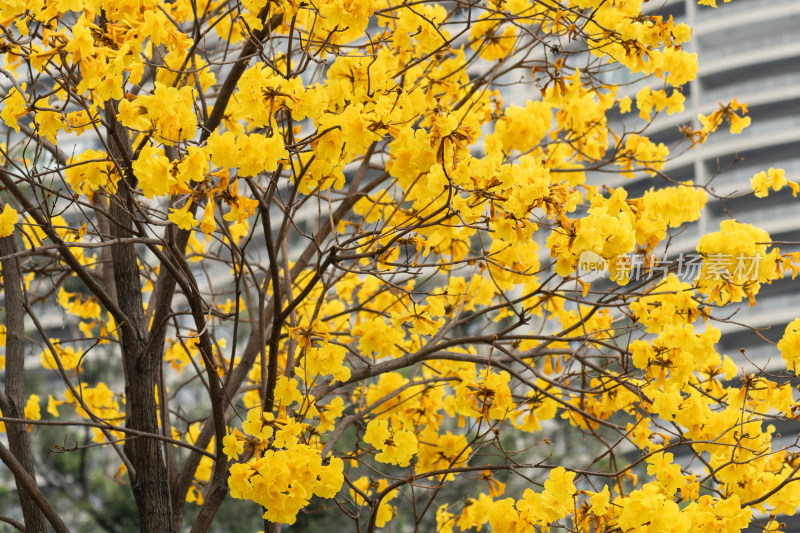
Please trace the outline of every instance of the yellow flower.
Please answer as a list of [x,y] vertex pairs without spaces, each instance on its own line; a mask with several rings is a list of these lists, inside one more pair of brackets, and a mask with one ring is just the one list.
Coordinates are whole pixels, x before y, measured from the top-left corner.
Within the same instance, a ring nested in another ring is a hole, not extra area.
[[102,151],[86,150],[78,156],[70,158],[69,165],[64,171],[65,178],[73,190],[89,196],[95,191],[103,187],[107,187],[116,183],[119,177],[114,166],[110,161],[106,153]]
[[268,441],[271,437],[273,433],[272,424],[273,426],[274,414],[263,412],[260,407],[254,407],[248,411],[246,421],[243,421],[242,428],[245,433],[262,441]]
[[[18,123],[18,119],[23,116],[28,112],[27,104],[24,96],[16,88],[12,88],[4,100],[5,106],[0,115],[5,124],[12,128],[19,133],[20,129]],[[24,83],[21,89],[25,90],[26,86]]]
[[686,481],[682,475],[680,465],[672,464],[673,455],[670,453],[656,453],[647,458],[648,465],[647,470],[648,474],[652,476],[655,475],[659,486],[664,490],[664,494],[668,497],[673,497],[676,491],[685,485]]
[[598,493],[590,493],[590,504],[592,513],[596,515],[605,515],[609,505],[609,500],[610,494],[607,486],[604,486],[602,491]]
[[[774,191],[779,191],[781,188],[789,183],[785,176],[785,171],[782,169],[776,169],[771,167],[766,173],[762,171],[755,174],[750,180],[755,196],[761,198],[768,196],[770,187]],[[795,188],[793,186],[793,193]]]
[[170,209],[171,212],[168,218],[182,230],[190,230],[200,223],[195,219],[193,215],[188,212],[192,202],[190,199],[181,209]]
[[382,452],[374,457],[377,461],[389,464],[395,464],[402,467],[408,466],[410,459],[418,452],[418,441],[414,433],[406,429],[390,432],[388,420],[374,419],[368,423],[366,432],[363,440]]
[[66,402],[61,401],[56,401],[52,395],[48,395],[48,401],[47,412],[51,415],[55,417],[59,417],[58,406]]
[[80,352],[71,347],[62,348],[57,339],[51,339],[56,354],[54,355],[51,350],[46,349],[41,353],[40,357],[43,367],[52,370],[58,370],[58,365],[55,358],[56,356],[65,370],[71,370],[77,367],[80,361],[83,356],[83,352]]
[[14,226],[18,219],[18,214],[16,210],[8,204],[6,204],[0,216],[0,238],[6,237],[12,234],[14,230]]
[[60,114],[53,111],[37,111],[34,121],[37,127],[37,131],[40,136],[44,137],[51,142],[55,144],[58,131],[64,127]]
[[146,198],[151,198],[164,195],[168,193],[171,186],[175,184],[176,180],[170,171],[171,166],[169,160],[166,156],[163,148],[146,145],[141,151],[139,155],[132,165],[133,170],[138,180],[139,186]]
[[207,235],[211,235],[216,229],[216,223],[214,219],[215,208],[215,204],[213,196],[210,196],[207,200],[202,220],[200,224],[200,230]]
[[783,336],[778,343],[777,346],[784,360],[786,361],[788,370],[795,372],[798,375],[800,375],[800,318],[796,318],[789,323],[786,328]]
[[272,445],[276,448],[292,448],[296,446],[299,440],[299,437],[305,428],[305,424],[299,423],[293,418],[289,418],[286,420],[282,420],[278,422],[278,429],[275,434],[275,438]]
[[[39,402],[40,399],[38,395],[32,394],[28,399],[24,408],[24,418],[31,420],[41,420],[41,412]],[[33,425],[29,423],[28,427],[28,431],[31,431]]]
[[233,460],[238,459],[239,455],[244,452],[244,440],[240,439],[241,434],[236,429],[234,433],[226,435],[223,439],[223,452],[229,459]]
[[334,429],[336,419],[342,416],[344,408],[344,400],[338,396],[332,399],[331,404],[319,406],[319,415],[320,421],[316,429],[320,434]]

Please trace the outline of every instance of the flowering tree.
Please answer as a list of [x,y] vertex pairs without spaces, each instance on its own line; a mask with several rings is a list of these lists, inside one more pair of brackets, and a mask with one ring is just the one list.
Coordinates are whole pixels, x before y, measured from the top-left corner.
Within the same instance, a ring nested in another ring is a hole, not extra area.
[[[44,473],[33,445],[46,427],[89,428],[95,438],[70,445],[43,444],[55,451],[112,458],[105,482],[130,486],[142,531],[207,531],[226,497],[259,510],[269,531],[314,512],[344,514],[363,532],[395,524],[397,529],[533,531],[559,524],[576,530],[740,531],[755,511],[792,512],[800,504],[799,455],[773,444],[769,420],[796,416],[790,380],[800,355],[800,323],[794,322],[778,346],[791,372],[781,378],[752,375],[736,384],[737,365],[715,350],[724,306],[754,300],[761,286],[798,269],[798,256],[781,254],[764,231],[730,220],[695,243],[698,269],[687,278],[681,262],[657,264],[653,254],[700,214],[711,193],[663,170],[672,152],[643,133],[653,113],[683,111],[682,87],[696,76],[696,56],[684,50],[692,29],[642,10],[642,1],[520,0],[477,2],[311,1],[10,0],[1,6],[4,86],[0,234],[5,325],[5,388],[0,399],[7,444],[0,444],[0,457],[16,483],[25,531],[66,530],[65,514],[40,487]],[[750,122],[736,100],[683,129],[689,149],[726,123],[735,134]],[[637,199],[621,188],[598,187],[603,176],[646,176],[655,187]],[[567,427],[584,436],[585,452],[564,457],[555,446]],[[607,81],[620,68],[651,83],[635,95]],[[754,177],[757,196],[788,184],[781,170]],[[635,102],[640,116],[615,127]],[[24,376],[38,376],[48,385],[33,388]]]

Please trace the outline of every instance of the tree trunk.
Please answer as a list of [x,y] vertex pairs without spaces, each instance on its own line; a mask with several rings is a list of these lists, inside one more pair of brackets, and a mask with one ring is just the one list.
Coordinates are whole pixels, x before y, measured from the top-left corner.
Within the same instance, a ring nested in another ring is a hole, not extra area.
[[[147,329],[143,308],[140,276],[135,246],[131,243],[118,243],[113,246],[112,260],[115,290],[119,306],[126,318],[124,324],[119,324],[125,383],[126,405],[126,427],[156,435],[159,431],[155,387],[157,382],[160,364],[160,353],[147,352]],[[124,449],[135,471],[130,475],[132,490],[137,504],[142,532],[170,532],[171,516],[168,477],[160,442],[149,438],[126,438]],[[133,237],[133,220],[128,207],[134,180],[130,166],[130,153],[127,144],[127,132],[117,124],[113,105],[107,102],[106,119],[109,123],[109,145],[122,176],[118,183],[118,192],[110,197],[111,237],[119,239]]]
[[[24,418],[25,393],[24,388],[24,322],[25,310],[21,282],[22,278],[17,257],[9,257],[18,251],[12,235],[0,239],[0,255],[2,262],[3,289],[5,296],[5,305],[7,336],[6,347],[5,396],[2,403],[3,414],[7,417]],[[18,423],[6,423],[6,430],[10,451],[27,474],[35,481],[33,461],[26,425]],[[23,513],[26,531],[35,532],[47,532],[48,523],[43,512],[18,478],[14,476]]]

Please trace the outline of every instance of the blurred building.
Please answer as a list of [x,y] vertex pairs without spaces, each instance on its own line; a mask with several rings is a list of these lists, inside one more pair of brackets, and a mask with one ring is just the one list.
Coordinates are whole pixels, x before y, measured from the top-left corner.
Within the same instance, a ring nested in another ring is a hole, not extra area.
[[[738,0],[728,3],[718,0],[718,9],[698,5],[697,0],[650,0],[647,12],[690,24],[694,35],[688,46],[698,54],[698,77],[686,87],[684,114],[658,116],[646,133],[655,142],[661,142],[672,148],[683,139],[679,126],[685,124],[697,127],[696,118],[699,113],[707,115],[734,98],[747,104],[752,123],[740,135],[729,134],[726,124],[704,144],[678,157],[664,168],[672,180],[690,180],[709,187],[716,195],[731,198],[721,201],[710,197],[701,220],[679,235],[670,247],[673,252],[692,253],[700,236],[718,230],[721,221],[731,218],[767,230],[782,252],[800,250],[800,198],[794,198],[788,188],[761,198],[753,197],[750,180],[754,175],[771,167],[785,169],[787,179],[800,182],[800,33],[800,3],[796,0]],[[791,376],[774,343],[780,339],[788,323],[800,316],[800,281],[789,278],[762,287],[755,308],[744,302],[731,320],[761,329],[757,332],[733,323],[715,324],[724,333],[717,351],[731,357],[744,374],[755,373],[760,369],[784,380]],[[776,423],[776,433],[783,435],[774,441],[774,448],[795,443],[800,426],[797,422]],[[643,177],[634,182],[621,178],[614,184],[624,184],[630,196],[638,196],[658,183],[652,178]],[[786,531],[800,531],[800,517],[782,517]],[[630,86],[632,98],[641,86],[656,85],[651,79]],[[732,313],[726,308],[724,315],[717,310],[716,315],[727,317]]]
[[[692,251],[700,235],[718,230],[720,222],[733,216],[738,222],[749,223],[768,231],[784,252],[796,250],[800,241],[800,204],[788,188],[759,199],[752,197],[750,180],[756,173],[773,167],[785,169],[787,179],[800,181],[800,42],[796,28],[800,27],[800,3],[795,0],[739,0],[713,8],[697,5],[696,0],[668,0],[661,2],[650,2],[652,10],[665,18],[672,16],[676,22],[687,22],[693,29],[692,50],[698,54],[698,78],[688,85],[684,114],[659,116],[648,131],[651,140],[673,147],[683,138],[678,126],[691,123],[699,113],[707,115],[734,98],[746,103],[753,123],[740,134],[732,135],[722,128],[705,143],[675,159],[664,168],[671,179],[706,185],[717,195],[730,198],[723,201],[710,198],[701,220],[678,237],[674,243],[677,250]],[[734,320],[767,330],[760,332],[774,343],[781,337],[788,322],[800,316],[800,285],[790,279],[762,287],[756,308],[743,305]],[[778,351],[753,332],[731,324],[722,324],[723,337],[720,351],[729,355],[742,367],[753,365],[776,371],[785,367]],[[653,185],[652,179],[645,178],[625,185],[631,195],[637,195]],[[739,353],[744,348],[748,361]]]

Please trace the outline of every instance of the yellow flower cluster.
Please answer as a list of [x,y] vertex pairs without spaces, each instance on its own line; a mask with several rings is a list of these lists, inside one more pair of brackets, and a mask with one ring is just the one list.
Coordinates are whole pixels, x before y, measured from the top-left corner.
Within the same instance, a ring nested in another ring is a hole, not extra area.
[[732,220],[721,221],[720,231],[704,235],[698,243],[697,250],[703,257],[703,265],[697,283],[698,292],[707,295],[712,303],[740,302],[746,296],[752,306],[762,284],[769,283],[782,276],[782,271],[774,267],[780,260],[780,252],[776,247],[768,252],[769,235],[766,231]]
[[408,466],[411,459],[418,451],[418,441],[413,432],[406,429],[389,429],[389,421],[376,419],[369,422],[363,438],[366,443],[371,444],[381,452],[374,457],[379,462],[401,466]]
[[324,465],[323,460],[318,451],[306,445],[300,444],[284,450],[266,450],[262,456],[245,463],[236,463],[230,467],[229,485],[232,497],[251,500],[264,507],[264,517],[274,522],[293,524],[300,509],[306,506],[312,497],[333,498],[339,491],[343,482],[342,472],[343,462],[337,458],[329,458]]
[[299,437],[303,430],[303,424],[298,423],[292,418],[275,420],[271,413],[265,413],[257,407],[250,410],[242,427],[244,434],[237,431],[224,437],[224,452],[230,459],[235,460],[246,451],[250,457],[246,460],[231,465],[228,483],[233,497],[255,501],[264,508],[264,517],[271,521],[292,524],[300,510],[305,507],[313,496],[332,498],[338,493],[343,483],[343,461],[336,457],[322,458],[319,449],[299,442]]
[[788,184],[795,198],[800,190],[800,185],[792,181],[786,179],[784,169],[776,169],[771,167],[767,172],[762,171],[757,173],[750,180],[755,196],[759,198],[768,197],[770,187],[774,191],[778,191]]
[[489,512],[489,522],[494,531],[534,531],[538,529],[549,530],[551,524],[570,515],[574,512],[575,504],[574,496],[578,493],[573,481],[576,474],[567,471],[561,467],[557,467],[550,471],[549,477],[545,482],[543,492],[535,492],[530,489],[526,489],[522,499],[516,501],[511,498],[496,501],[492,503]]
[[193,107],[196,97],[195,91],[190,87],[174,88],[156,82],[154,93],[150,95],[139,96],[132,100],[124,100],[120,101],[118,118],[123,125],[136,131],[153,131],[157,139],[167,146],[171,146],[175,143],[193,138],[196,130],[196,117]]

